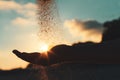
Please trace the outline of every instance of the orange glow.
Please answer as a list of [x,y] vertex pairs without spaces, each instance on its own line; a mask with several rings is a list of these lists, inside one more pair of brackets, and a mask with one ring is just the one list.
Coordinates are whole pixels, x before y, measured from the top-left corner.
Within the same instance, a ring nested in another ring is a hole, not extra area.
[[43,43],[39,45],[39,51],[42,53],[47,53],[45,52],[49,51],[49,45],[44,43]]

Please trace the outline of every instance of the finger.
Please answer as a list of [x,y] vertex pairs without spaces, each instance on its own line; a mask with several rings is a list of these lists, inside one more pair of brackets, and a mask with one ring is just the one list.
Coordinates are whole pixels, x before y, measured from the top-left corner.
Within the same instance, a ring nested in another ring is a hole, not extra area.
[[20,54],[21,52],[15,49],[16,50],[11,51],[15,54]]
[[45,56],[46,55],[41,54],[43,53],[35,52],[31,53],[21,52],[17,50],[13,50],[12,52],[18,57],[21,59],[30,63],[41,65],[45,66],[48,65],[48,61]]

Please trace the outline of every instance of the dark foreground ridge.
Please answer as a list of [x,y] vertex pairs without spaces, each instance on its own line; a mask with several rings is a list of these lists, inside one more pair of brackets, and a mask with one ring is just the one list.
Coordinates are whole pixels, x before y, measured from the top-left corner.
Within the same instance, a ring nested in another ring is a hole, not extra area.
[[0,70],[0,80],[40,80],[38,77],[38,73],[40,76],[39,70],[33,69],[12,69],[14,70],[10,70],[4,71],[6,70]]
[[69,64],[58,64],[47,67],[44,69],[45,71],[42,70],[42,68],[34,68],[34,67],[27,69],[29,68],[23,69],[17,69],[8,71],[4,71],[0,70],[0,80],[120,80],[120,64],[114,65],[116,64],[112,65],[103,64],[105,65],[100,64],[102,65],[92,64],[81,64],[71,63]]

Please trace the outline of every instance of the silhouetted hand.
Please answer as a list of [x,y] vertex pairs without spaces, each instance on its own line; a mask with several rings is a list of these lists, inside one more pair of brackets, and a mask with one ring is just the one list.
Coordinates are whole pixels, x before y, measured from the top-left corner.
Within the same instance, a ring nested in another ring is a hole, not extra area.
[[48,50],[47,55],[43,53],[35,52],[31,53],[21,52],[17,50],[13,50],[13,53],[20,58],[31,63],[40,65],[47,66],[58,63],[65,62],[69,63],[70,62],[85,64],[120,64],[120,39],[116,40],[108,42],[96,44],[92,43],[81,43],[75,44],[72,46],[62,45],[58,45],[54,47],[49,51]]
[[17,50],[13,50],[12,52],[17,56],[22,59],[26,61],[34,64],[47,65],[47,63],[48,63],[45,55],[38,52],[29,53],[23,52],[21,52]]

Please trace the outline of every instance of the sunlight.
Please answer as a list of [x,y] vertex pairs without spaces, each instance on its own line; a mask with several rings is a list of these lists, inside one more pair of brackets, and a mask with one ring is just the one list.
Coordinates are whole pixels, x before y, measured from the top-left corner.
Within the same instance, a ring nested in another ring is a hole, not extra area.
[[39,48],[40,52],[47,52],[49,50],[49,46],[47,44],[44,43],[40,45],[39,44]]

